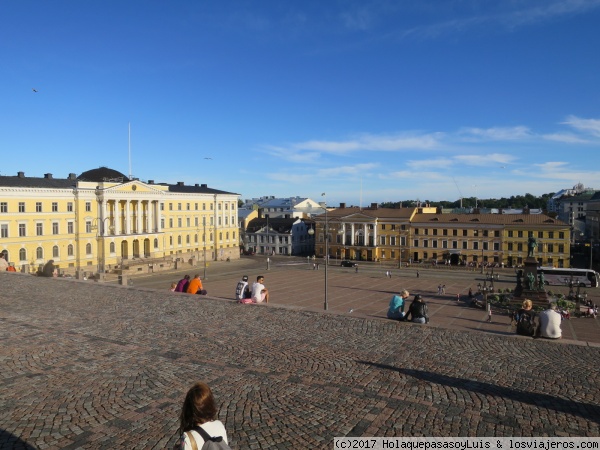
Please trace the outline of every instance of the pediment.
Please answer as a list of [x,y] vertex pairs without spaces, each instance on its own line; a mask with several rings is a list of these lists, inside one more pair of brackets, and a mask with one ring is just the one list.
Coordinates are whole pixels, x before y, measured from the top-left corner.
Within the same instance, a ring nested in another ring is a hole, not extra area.
[[152,193],[162,193],[163,191],[158,189],[154,186],[149,185],[145,183],[136,180],[130,182],[124,183],[104,190],[105,194],[125,193],[129,194]]

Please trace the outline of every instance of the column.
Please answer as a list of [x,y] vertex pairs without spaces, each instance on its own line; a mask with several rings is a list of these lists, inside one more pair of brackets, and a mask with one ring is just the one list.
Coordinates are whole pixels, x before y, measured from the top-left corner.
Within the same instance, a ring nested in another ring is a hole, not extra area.
[[353,223],[351,223],[351,240],[350,245],[353,246],[355,245],[355,224]]
[[115,235],[121,235],[122,233],[121,213],[120,202],[119,200],[115,200],[115,222],[114,227],[115,231]]
[[137,234],[141,234],[142,230],[141,229],[141,223],[143,210],[142,205],[142,201],[138,199],[135,203],[136,219],[136,225],[135,230]]
[[125,200],[125,234],[129,235],[130,233],[131,235],[131,203],[129,200]]

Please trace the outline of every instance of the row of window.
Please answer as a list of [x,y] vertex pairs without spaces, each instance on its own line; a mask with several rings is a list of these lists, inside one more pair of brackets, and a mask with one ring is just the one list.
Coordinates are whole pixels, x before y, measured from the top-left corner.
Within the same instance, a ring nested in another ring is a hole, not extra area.
[[[8,202],[0,202],[0,213],[8,213],[9,209]],[[18,202],[18,213],[26,213],[26,202]],[[35,213],[43,213],[43,202],[36,202],[35,207]],[[51,202],[51,212],[59,212],[59,202]],[[66,202],[66,212],[73,212],[73,202]],[[85,212],[91,212],[92,207],[90,202],[85,202]]]
[[[232,215],[230,219],[226,216],[224,218],[224,226],[235,225],[235,217]],[[206,221],[204,219],[202,226],[214,226],[214,219],[211,215],[210,219],[210,223],[206,225]],[[177,218],[177,225],[179,228],[183,227],[183,218]],[[217,226],[223,226],[223,219],[220,215],[217,219]],[[191,227],[191,218],[187,216],[186,221],[186,227]],[[194,226],[199,227],[199,217],[194,217]],[[172,228],[174,227],[174,218],[169,218],[169,227]],[[161,224],[164,229],[164,219],[161,219]]]
[[[232,212],[235,208],[235,202],[228,203],[224,202],[224,210],[229,210],[230,204]],[[183,210],[182,206],[184,205],[181,203],[177,203],[177,210],[181,211]],[[186,203],[186,210],[191,212],[191,203]],[[169,211],[174,211],[174,204],[170,202],[169,205]],[[199,203],[194,203],[194,210],[199,211]],[[206,203],[202,203],[202,209],[203,211],[207,210]],[[209,210],[213,210],[213,203],[209,203]],[[222,204],[218,202],[218,210],[222,210]],[[161,203],[161,210],[164,210],[164,205],[165,204]]]

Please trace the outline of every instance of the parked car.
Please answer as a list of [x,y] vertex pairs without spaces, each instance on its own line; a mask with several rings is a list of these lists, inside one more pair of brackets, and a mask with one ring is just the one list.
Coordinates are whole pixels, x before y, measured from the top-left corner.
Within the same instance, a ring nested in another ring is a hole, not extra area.
[[343,267],[356,267],[357,265],[357,263],[351,261],[345,260],[343,261],[342,261],[340,265]]

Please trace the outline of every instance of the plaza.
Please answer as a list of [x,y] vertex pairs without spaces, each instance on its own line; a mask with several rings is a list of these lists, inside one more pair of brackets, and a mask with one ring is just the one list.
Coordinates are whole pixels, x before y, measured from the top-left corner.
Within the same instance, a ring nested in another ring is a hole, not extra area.
[[[197,266],[172,273],[133,279],[133,286],[64,279],[48,279],[19,274],[1,274],[0,327],[2,369],[0,403],[0,448],[87,449],[108,448],[169,449],[175,443],[179,411],[185,392],[194,381],[203,380],[213,388],[232,448],[331,448],[335,436],[599,436],[600,399],[598,369],[600,354],[598,319],[573,319],[563,326],[565,339],[555,342],[514,336],[507,316],[495,315],[493,324],[485,324],[485,312],[467,307],[455,294],[465,295],[482,274],[422,270],[418,279],[415,268],[395,270],[389,279],[377,265],[361,266],[357,274],[353,268],[328,267],[328,312],[323,312],[324,270],[284,259],[271,261],[267,270],[264,259],[244,259],[210,265],[205,283],[209,297],[170,293],[167,287],[184,273],[202,273]],[[430,305],[431,325],[422,326],[383,319],[390,296],[402,287],[423,294]],[[261,273],[271,294],[270,305],[239,305],[232,300],[236,282],[245,272],[251,280]],[[514,282],[505,271],[497,287]],[[436,296],[438,283],[446,284],[446,296]]]

